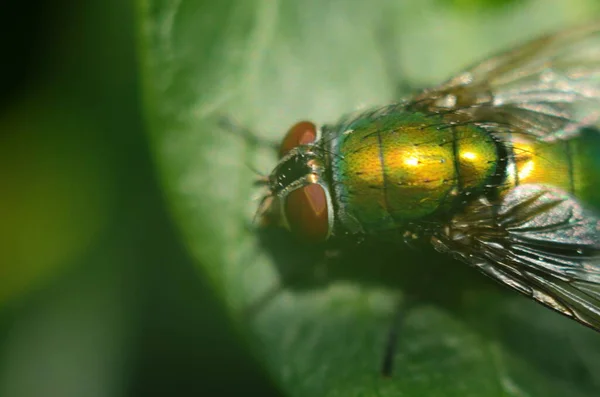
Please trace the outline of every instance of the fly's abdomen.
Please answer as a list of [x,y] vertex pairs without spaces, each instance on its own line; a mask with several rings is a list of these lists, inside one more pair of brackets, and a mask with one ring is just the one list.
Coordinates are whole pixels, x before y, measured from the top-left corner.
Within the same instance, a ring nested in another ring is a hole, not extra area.
[[549,142],[535,141],[529,137],[516,134],[512,135],[507,144],[507,151],[512,158],[508,165],[505,185],[500,188],[503,193],[508,192],[512,187],[524,184],[545,184],[559,188],[575,196],[585,203],[596,208],[600,208],[600,133],[593,128],[582,132],[578,137],[566,140],[556,140]]
[[508,155],[507,169],[505,183],[499,187],[502,193],[506,193],[515,186],[526,184],[548,184],[574,194],[578,183],[576,176],[576,167],[571,151],[573,141],[540,142],[531,137],[518,134],[511,134],[505,142]]
[[338,150],[333,169],[337,195],[343,209],[360,223],[365,230],[369,232],[397,227],[408,222],[414,222],[451,209],[459,195],[465,191],[481,189],[495,172],[498,155],[495,143],[487,132],[470,125],[440,128],[443,124],[434,117],[417,114],[392,114],[373,120],[360,120],[339,137]]
[[574,162],[575,195],[597,211],[600,211],[600,131],[594,128],[583,131],[570,152]]

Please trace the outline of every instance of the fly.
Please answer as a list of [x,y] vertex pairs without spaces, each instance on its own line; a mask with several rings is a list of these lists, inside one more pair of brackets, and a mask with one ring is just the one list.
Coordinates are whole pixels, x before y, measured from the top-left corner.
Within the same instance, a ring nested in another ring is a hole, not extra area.
[[286,228],[303,240],[315,243],[351,238],[402,236],[399,241],[405,239],[425,241],[436,249],[472,266],[486,275],[544,305],[593,329],[600,331],[600,135],[600,25],[594,24],[545,36],[477,64],[439,86],[425,90],[400,102],[342,117],[338,122],[321,126],[305,121],[297,123],[288,131],[279,148],[279,161],[269,176],[261,181],[268,191],[258,210],[260,215]]

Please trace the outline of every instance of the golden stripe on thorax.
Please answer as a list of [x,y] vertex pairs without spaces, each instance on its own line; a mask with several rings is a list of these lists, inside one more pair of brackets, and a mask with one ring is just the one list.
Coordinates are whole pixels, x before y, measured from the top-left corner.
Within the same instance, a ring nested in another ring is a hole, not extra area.
[[381,115],[375,120],[350,125],[346,132],[341,134],[337,152],[343,160],[334,160],[337,193],[344,210],[361,223],[366,230],[374,231],[397,227],[406,222],[417,221],[431,215],[449,210],[456,202],[455,198],[464,191],[474,191],[483,188],[495,170],[498,156],[496,144],[488,132],[473,125],[444,126],[443,121],[434,117],[415,114],[407,115]]

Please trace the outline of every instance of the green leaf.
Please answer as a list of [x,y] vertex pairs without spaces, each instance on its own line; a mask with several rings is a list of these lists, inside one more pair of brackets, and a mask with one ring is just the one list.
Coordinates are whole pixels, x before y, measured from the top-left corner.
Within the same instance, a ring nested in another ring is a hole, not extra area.
[[[356,107],[391,102],[399,79],[414,85],[432,84],[478,58],[537,33],[581,19],[591,8],[592,1],[532,1],[494,9],[487,14],[468,12],[432,1],[416,2],[386,0],[334,2],[249,0],[209,2],[197,0],[139,0],[140,48],[144,105],[156,162],[172,213],[184,240],[201,270],[227,305],[232,320],[284,393],[293,396],[574,396],[595,395],[600,383],[595,375],[600,369],[600,341],[596,333],[499,287],[460,263],[421,251],[393,251],[382,247],[376,258],[367,250],[335,266],[321,267],[317,253],[293,243],[284,232],[258,234],[249,228],[257,204],[253,173],[247,164],[266,172],[277,162],[274,155],[217,126],[216,118],[225,114],[265,138],[278,140],[291,123],[305,118],[328,123]],[[394,320],[399,318],[391,377],[381,376],[381,367]]]

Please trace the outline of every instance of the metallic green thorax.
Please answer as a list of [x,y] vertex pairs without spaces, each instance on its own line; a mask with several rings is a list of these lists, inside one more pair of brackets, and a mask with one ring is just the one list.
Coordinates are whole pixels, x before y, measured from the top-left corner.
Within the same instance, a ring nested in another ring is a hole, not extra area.
[[338,218],[350,232],[376,232],[400,227],[408,222],[422,220],[433,215],[444,213],[453,208],[462,192],[481,190],[496,172],[498,155],[496,144],[489,133],[473,125],[447,126],[440,117],[405,111],[397,107],[387,107],[340,124],[324,132],[324,140],[328,141],[327,135],[331,134],[331,168],[335,199],[338,204]]
[[423,221],[440,221],[483,192],[500,197],[515,186],[527,183],[545,184],[560,188],[596,208],[600,208],[600,133],[595,129],[583,132],[580,136],[564,141],[558,140],[543,142],[531,137],[503,132],[492,132],[471,124],[450,126],[441,116],[410,112],[400,105],[392,105],[345,120],[336,125],[324,128],[322,140],[325,149],[329,152],[333,199],[337,218],[342,228],[352,232],[372,233],[404,227],[408,224]]

